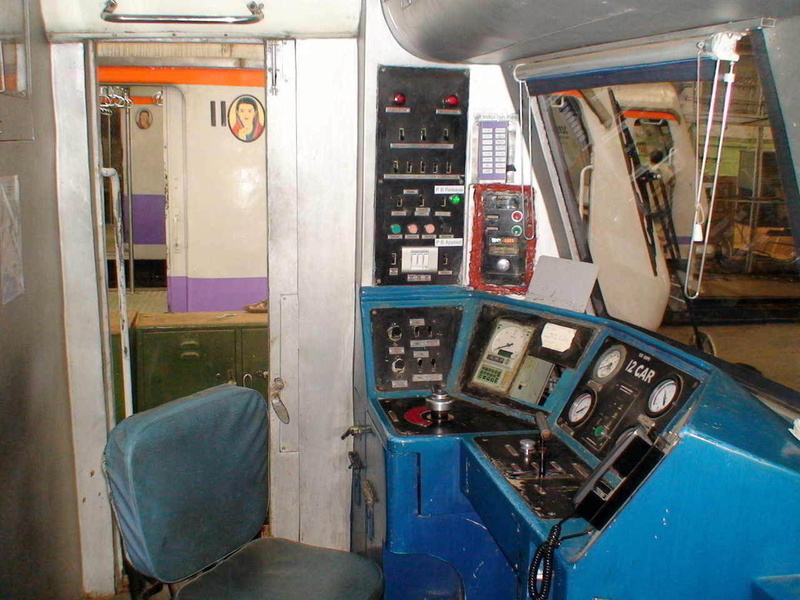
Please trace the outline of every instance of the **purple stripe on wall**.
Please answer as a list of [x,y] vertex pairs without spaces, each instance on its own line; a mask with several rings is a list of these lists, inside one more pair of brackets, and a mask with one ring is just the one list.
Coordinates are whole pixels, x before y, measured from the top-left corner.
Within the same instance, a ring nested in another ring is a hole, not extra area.
[[168,277],[168,287],[169,309],[173,312],[217,311],[242,310],[243,306],[261,301],[267,297],[267,278],[204,278]]
[[149,194],[133,194],[133,212],[134,244],[166,244],[165,195]]
[[188,312],[188,306],[187,277],[177,277],[167,276],[168,303],[168,310],[172,312]]

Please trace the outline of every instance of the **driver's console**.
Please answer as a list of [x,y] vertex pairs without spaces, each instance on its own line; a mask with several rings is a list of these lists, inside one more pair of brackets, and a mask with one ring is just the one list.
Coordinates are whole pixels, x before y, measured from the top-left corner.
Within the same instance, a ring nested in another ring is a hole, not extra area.
[[[353,549],[383,562],[387,599],[467,598],[473,600],[553,597],[574,599],[781,598],[783,585],[790,595],[800,568],[800,515],[791,499],[800,498],[800,445],[787,430],[789,424],[713,366],[673,346],[615,322],[465,290],[431,287],[423,289],[363,289],[361,301],[364,371],[357,387],[353,453]],[[533,561],[538,551],[551,559]]]

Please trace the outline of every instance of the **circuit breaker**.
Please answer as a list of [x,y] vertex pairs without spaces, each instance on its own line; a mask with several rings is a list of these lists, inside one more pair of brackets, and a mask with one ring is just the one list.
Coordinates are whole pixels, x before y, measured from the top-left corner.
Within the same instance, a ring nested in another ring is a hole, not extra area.
[[473,221],[472,246],[470,269],[470,284],[477,289],[506,294],[524,294],[531,279],[536,245],[532,197],[532,190],[527,186],[492,184],[475,186],[474,197],[475,212]]
[[378,75],[378,106],[376,148],[375,235],[375,284],[383,285],[458,284],[463,261],[466,147],[469,71],[432,68],[406,68],[381,66]]

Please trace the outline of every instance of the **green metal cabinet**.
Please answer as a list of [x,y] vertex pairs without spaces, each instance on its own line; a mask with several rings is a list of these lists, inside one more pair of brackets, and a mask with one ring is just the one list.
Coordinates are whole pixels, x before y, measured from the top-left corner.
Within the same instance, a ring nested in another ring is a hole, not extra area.
[[[124,411],[124,394],[123,371],[121,344],[121,329],[118,310],[109,310],[109,330],[111,338],[111,346],[112,368],[115,411],[115,421],[117,423],[123,419]],[[129,308],[128,313],[128,322],[129,332],[135,322],[137,315],[137,311]],[[133,385],[135,389],[135,381]]]
[[136,378],[135,411],[142,411],[213,386],[228,382],[254,388],[265,395],[268,381],[268,334],[266,314],[232,313],[174,313],[152,314],[139,313],[134,328],[136,352]]

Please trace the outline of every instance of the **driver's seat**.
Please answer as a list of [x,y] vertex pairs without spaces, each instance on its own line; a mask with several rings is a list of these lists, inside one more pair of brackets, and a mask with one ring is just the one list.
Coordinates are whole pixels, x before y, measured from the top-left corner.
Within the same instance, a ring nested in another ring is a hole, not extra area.
[[268,488],[268,415],[264,397],[252,390],[225,384],[126,418],[110,433],[104,456],[104,467],[109,484],[111,499],[128,561],[141,575],[169,584],[189,580],[174,597],[183,600],[377,600],[382,596],[383,574],[375,563],[355,554],[274,538],[255,539],[267,518]]

